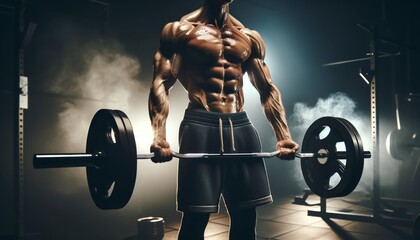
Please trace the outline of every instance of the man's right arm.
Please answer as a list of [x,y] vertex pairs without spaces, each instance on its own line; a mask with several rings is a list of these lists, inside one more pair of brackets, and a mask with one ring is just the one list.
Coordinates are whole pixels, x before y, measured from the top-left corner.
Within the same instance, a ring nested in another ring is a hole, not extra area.
[[176,81],[175,77],[171,74],[172,58],[175,50],[173,40],[173,24],[169,22],[162,31],[160,46],[154,57],[153,64],[154,69],[153,76],[153,80],[151,84],[149,96],[149,115],[154,135],[154,138],[150,150],[155,153],[155,158],[151,159],[156,162],[163,162],[171,160],[171,152],[170,147],[166,140],[166,122],[169,112],[169,91]]

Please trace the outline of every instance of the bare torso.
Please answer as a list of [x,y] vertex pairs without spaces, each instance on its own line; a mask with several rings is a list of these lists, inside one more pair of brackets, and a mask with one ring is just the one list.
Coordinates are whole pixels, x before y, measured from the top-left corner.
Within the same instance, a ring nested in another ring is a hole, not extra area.
[[174,23],[176,49],[171,70],[172,75],[179,80],[179,81],[187,91],[190,101],[189,108],[202,108],[209,111],[220,112],[238,112],[243,111],[243,70],[242,65],[249,57],[251,53],[251,42],[248,36],[237,27],[230,24],[220,29],[210,24],[193,23],[185,21],[181,23]]
[[228,8],[229,0],[207,0],[201,8],[186,15],[179,21],[166,24],[161,33],[160,46],[154,57],[154,74],[149,97],[149,113],[154,133],[154,140],[150,150],[156,154],[152,160],[158,162],[171,160],[171,151],[166,139],[166,122],[169,112],[169,90],[178,80],[187,91],[190,102],[188,108],[204,109],[211,112],[232,113],[243,111],[244,104],[243,83],[243,74],[247,73],[251,83],[258,91],[264,112],[273,129],[278,142],[277,149],[281,150],[279,157],[295,153],[299,146],[291,139],[287,124],[286,117],[279,90],[273,83],[268,68],[264,62],[265,52],[265,46],[261,37],[257,32],[247,29],[237,20],[229,14]]

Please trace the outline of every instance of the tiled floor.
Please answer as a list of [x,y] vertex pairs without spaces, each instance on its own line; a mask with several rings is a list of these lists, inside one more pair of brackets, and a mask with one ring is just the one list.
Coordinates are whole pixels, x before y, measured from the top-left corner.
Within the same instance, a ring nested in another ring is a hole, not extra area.
[[[277,200],[274,204],[263,206],[258,208],[258,218],[257,229],[258,240],[274,239],[311,240],[338,240],[342,239],[357,240],[385,240],[412,239],[412,226],[396,226],[371,223],[338,219],[328,219],[324,220],[320,217],[308,216],[308,209],[319,210],[319,206],[308,206],[293,204],[293,198]],[[221,211],[221,213],[212,215],[206,229],[205,236],[205,240],[227,240],[229,228],[229,217],[225,211]],[[360,203],[360,199],[352,201],[348,197],[341,199],[327,200],[327,211],[337,211],[345,213],[351,212],[355,214],[370,214],[371,209]],[[179,223],[174,223],[166,225],[164,240],[176,240],[179,227]],[[319,202],[319,198],[310,196],[307,200],[307,203],[315,203]]]

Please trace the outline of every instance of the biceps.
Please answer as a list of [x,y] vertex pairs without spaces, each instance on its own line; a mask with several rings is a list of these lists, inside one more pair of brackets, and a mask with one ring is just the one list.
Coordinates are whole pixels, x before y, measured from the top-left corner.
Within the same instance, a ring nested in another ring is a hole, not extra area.
[[153,79],[152,88],[157,88],[164,87],[165,91],[168,91],[174,84],[176,80],[171,74],[172,60],[162,55],[160,51],[159,51],[155,54],[153,66],[154,68]]
[[253,59],[252,59],[248,62],[246,71],[252,84],[257,90],[260,94],[262,98],[266,97],[270,92],[270,90],[274,85],[268,68],[262,59],[255,58]]

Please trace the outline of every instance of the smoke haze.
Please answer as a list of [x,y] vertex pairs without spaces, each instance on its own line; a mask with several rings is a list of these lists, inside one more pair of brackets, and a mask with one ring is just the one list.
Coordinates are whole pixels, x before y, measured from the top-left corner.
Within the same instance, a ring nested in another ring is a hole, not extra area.
[[[117,52],[109,48],[99,49],[87,48],[77,52],[85,54],[79,58],[83,61],[75,64],[84,65],[84,71],[77,71],[77,66],[72,66],[72,64],[64,65],[60,70],[55,81],[53,83],[50,90],[57,94],[71,97],[66,100],[59,115],[59,126],[60,130],[67,140],[69,145],[75,145],[80,144],[80,136],[84,136],[87,131],[84,127],[89,126],[92,115],[92,110],[97,110],[101,107],[106,108],[114,108],[127,110],[134,102],[133,100],[139,93],[143,87],[138,80],[138,76],[140,69],[140,63],[134,59]],[[77,127],[74,126],[77,122]]]
[[[104,108],[121,110],[127,114],[133,126],[138,153],[148,153],[152,138],[152,132],[148,112],[148,103],[149,84],[152,79],[140,80],[141,66],[139,61],[130,56],[116,43],[105,45],[101,44],[89,44],[82,48],[78,47],[76,54],[83,53],[80,57],[66,56],[69,60],[66,64],[59,67],[56,76],[49,90],[63,97],[61,108],[58,114],[58,128],[57,133],[60,137],[60,142],[56,145],[57,152],[84,152],[87,134],[91,119],[97,110]],[[128,211],[139,212],[143,216],[151,211],[157,212],[166,210],[166,214],[174,214],[169,211],[175,211],[176,171],[176,158],[171,162],[157,165],[148,160],[138,162],[136,187],[130,202],[135,209],[127,206]],[[178,127],[183,115],[183,110],[187,105],[186,93],[177,83],[171,91],[170,99],[171,111],[167,121],[167,130],[168,140],[173,150],[178,151]],[[86,192],[87,188],[84,169],[61,169],[60,173],[66,180],[71,179],[73,187],[63,188],[61,182],[51,189],[66,195],[74,193]],[[160,211],[155,210],[155,206],[160,206]],[[164,183],[157,186],[156,182]],[[73,61],[77,58],[81,61]]]

